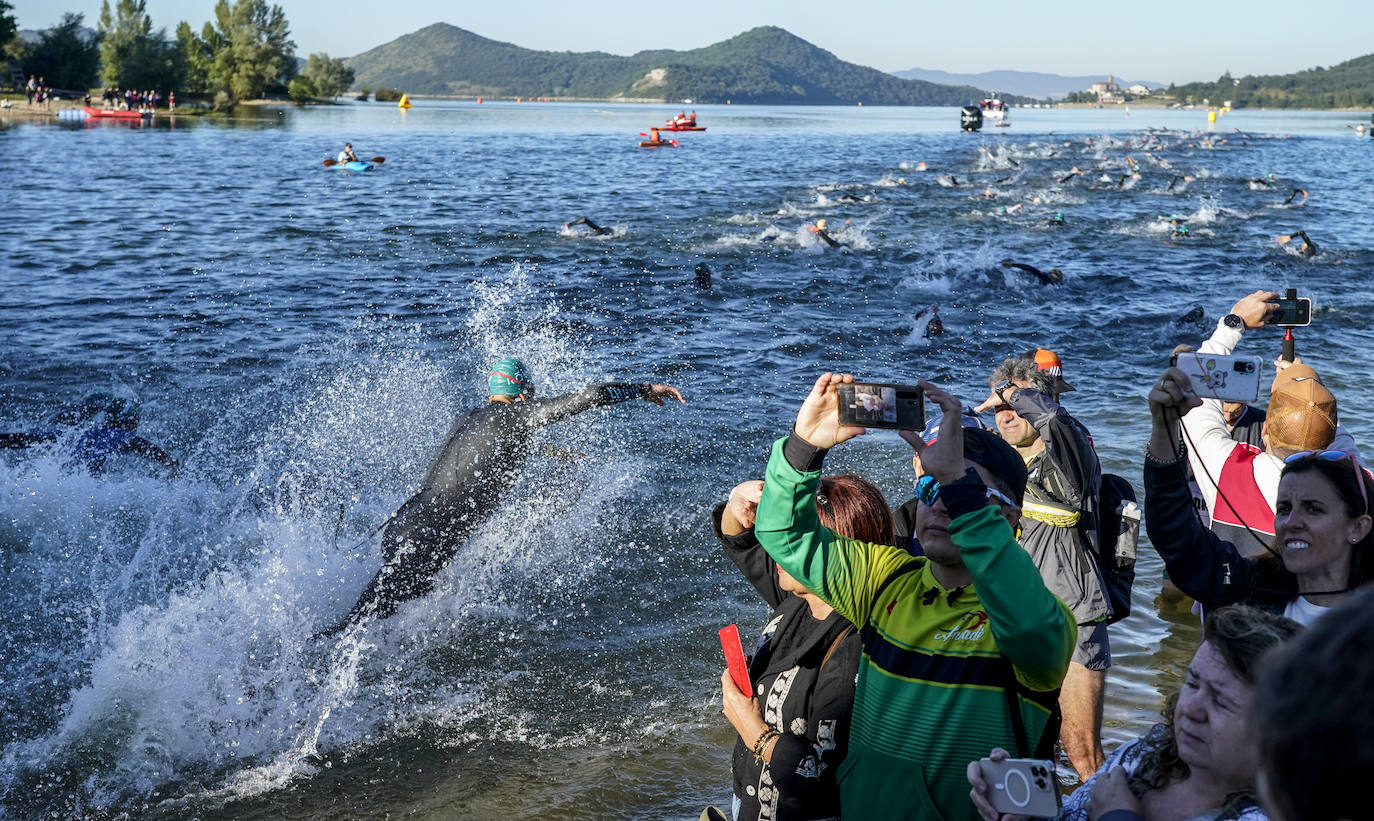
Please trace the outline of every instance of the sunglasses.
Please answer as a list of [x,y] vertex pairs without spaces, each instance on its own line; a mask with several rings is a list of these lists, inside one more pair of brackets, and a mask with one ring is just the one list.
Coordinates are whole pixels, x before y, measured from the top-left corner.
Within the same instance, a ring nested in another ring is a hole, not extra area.
[[1362,499],[1364,511],[1367,515],[1370,511],[1369,501],[1361,468],[1354,454],[1346,451],[1330,450],[1310,450],[1292,454],[1284,459],[1285,465],[1304,459],[1319,459],[1325,461],[1336,461],[1347,460],[1351,463],[1357,485]]
[[[927,473],[920,477],[916,483],[915,494],[918,499],[928,506],[933,506],[938,498],[940,483]],[[991,487],[986,487],[986,498],[995,499],[1011,508],[1020,510],[1020,506],[1003,493]]]

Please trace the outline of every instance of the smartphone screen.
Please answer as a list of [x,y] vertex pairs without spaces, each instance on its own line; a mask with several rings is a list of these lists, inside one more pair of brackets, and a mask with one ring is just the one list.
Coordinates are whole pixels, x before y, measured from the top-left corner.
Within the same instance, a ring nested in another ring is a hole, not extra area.
[[923,394],[920,388],[916,386],[881,383],[856,382],[836,386],[839,405],[839,423],[843,425],[876,428],[910,430],[922,430],[925,425]]
[[741,692],[747,695],[751,695],[752,686],[749,677],[745,658],[738,631],[737,625],[732,624],[719,630],[719,634],[731,678]]
[[1311,300],[1307,298],[1279,298],[1270,301],[1278,306],[1278,310],[1267,320],[1267,324],[1285,327],[1297,327],[1310,325],[1311,319]]

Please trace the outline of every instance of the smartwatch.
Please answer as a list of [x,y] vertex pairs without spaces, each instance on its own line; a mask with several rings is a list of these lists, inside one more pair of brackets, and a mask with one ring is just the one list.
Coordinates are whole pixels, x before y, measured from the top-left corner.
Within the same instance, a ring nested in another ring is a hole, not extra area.
[[1245,324],[1243,318],[1238,315],[1233,313],[1229,313],[1224,317],[1222,321],[1225,326],[1238,330],[1244,330]]

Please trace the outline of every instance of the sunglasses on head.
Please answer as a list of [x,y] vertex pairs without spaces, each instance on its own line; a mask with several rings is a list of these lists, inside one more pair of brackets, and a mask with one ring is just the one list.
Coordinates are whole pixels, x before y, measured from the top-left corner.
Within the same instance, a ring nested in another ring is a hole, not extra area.
[[[928,506],[933,506],[937,500],[940,489],[940,483],[927,473],[918,479],[915,490],[915,494],[919,500]],[[989,486],[985,488],[987,498],[996,500],[1014,509],[1021,509],[1012,499],[1000,491]]]
[[1361,468],[1355,454],[1346,451],[1332,450],[1310,450],[1292,454],[1284,459],[1285,464],[1289,464],[1306,459],[1316,459],[1324,461],[1335,461],[1348,460],[1351,464],[1363,503],[1363,510],[1367,515],[1370,511],[1369,501]]

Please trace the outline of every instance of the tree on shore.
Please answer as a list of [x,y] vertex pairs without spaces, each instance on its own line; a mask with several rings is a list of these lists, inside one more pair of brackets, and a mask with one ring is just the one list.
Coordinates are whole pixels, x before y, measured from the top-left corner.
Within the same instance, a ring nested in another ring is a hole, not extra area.
[[113,12],[108,0],[104,0],[97,30],[100,36],[100,52],[103,84],[123,88],[148,89],[173,89],[181,87],[184,71],[180,50],[168,40],[165,27],[154,31],[144,0],[116,0]]
[[205,23],[201,35],[197,35],[188,22],[181,20],[176,31],[176,47],[178,54],[178,60],[182,68],[182,89],[191,94],[204,94],[210,92],[209,77],[215,53],[221,44],[218,34],[210,23]]
[[266,0],[237,0],[231,7],[227,0],[219,0],[215,8],[215,31],[222,44],[214,50],[214,56],[209,72],[209,85],[213,90],[226,92],[233,100],[258,98],[269,92],[281,92],[296,72],[295,43],[290,38],[289,26],[280,5],[267,6]]
[[354,83],[354,71],[347,67],[342,59],[330,58],[328,54],[322,52],[309,55],[301,74],[313,85],[315,96],[333,98],[341,94]]
[[17,19],[13,13],[13,5],[5,0],[0,0],[0,51],[4,52],[0,56],[11,57],[17,41],[22,50],[22,42],[18,40],[18,28]]
[[65,13],[59,25],[41,33],[39,41],[26,50],[22,59],[28,73],[45,78],[46,84],[54,88],[77,91],[90,89],[98,76],[100,61],[99,35],[90,39],[82,33],[84,15],[77,13]]

